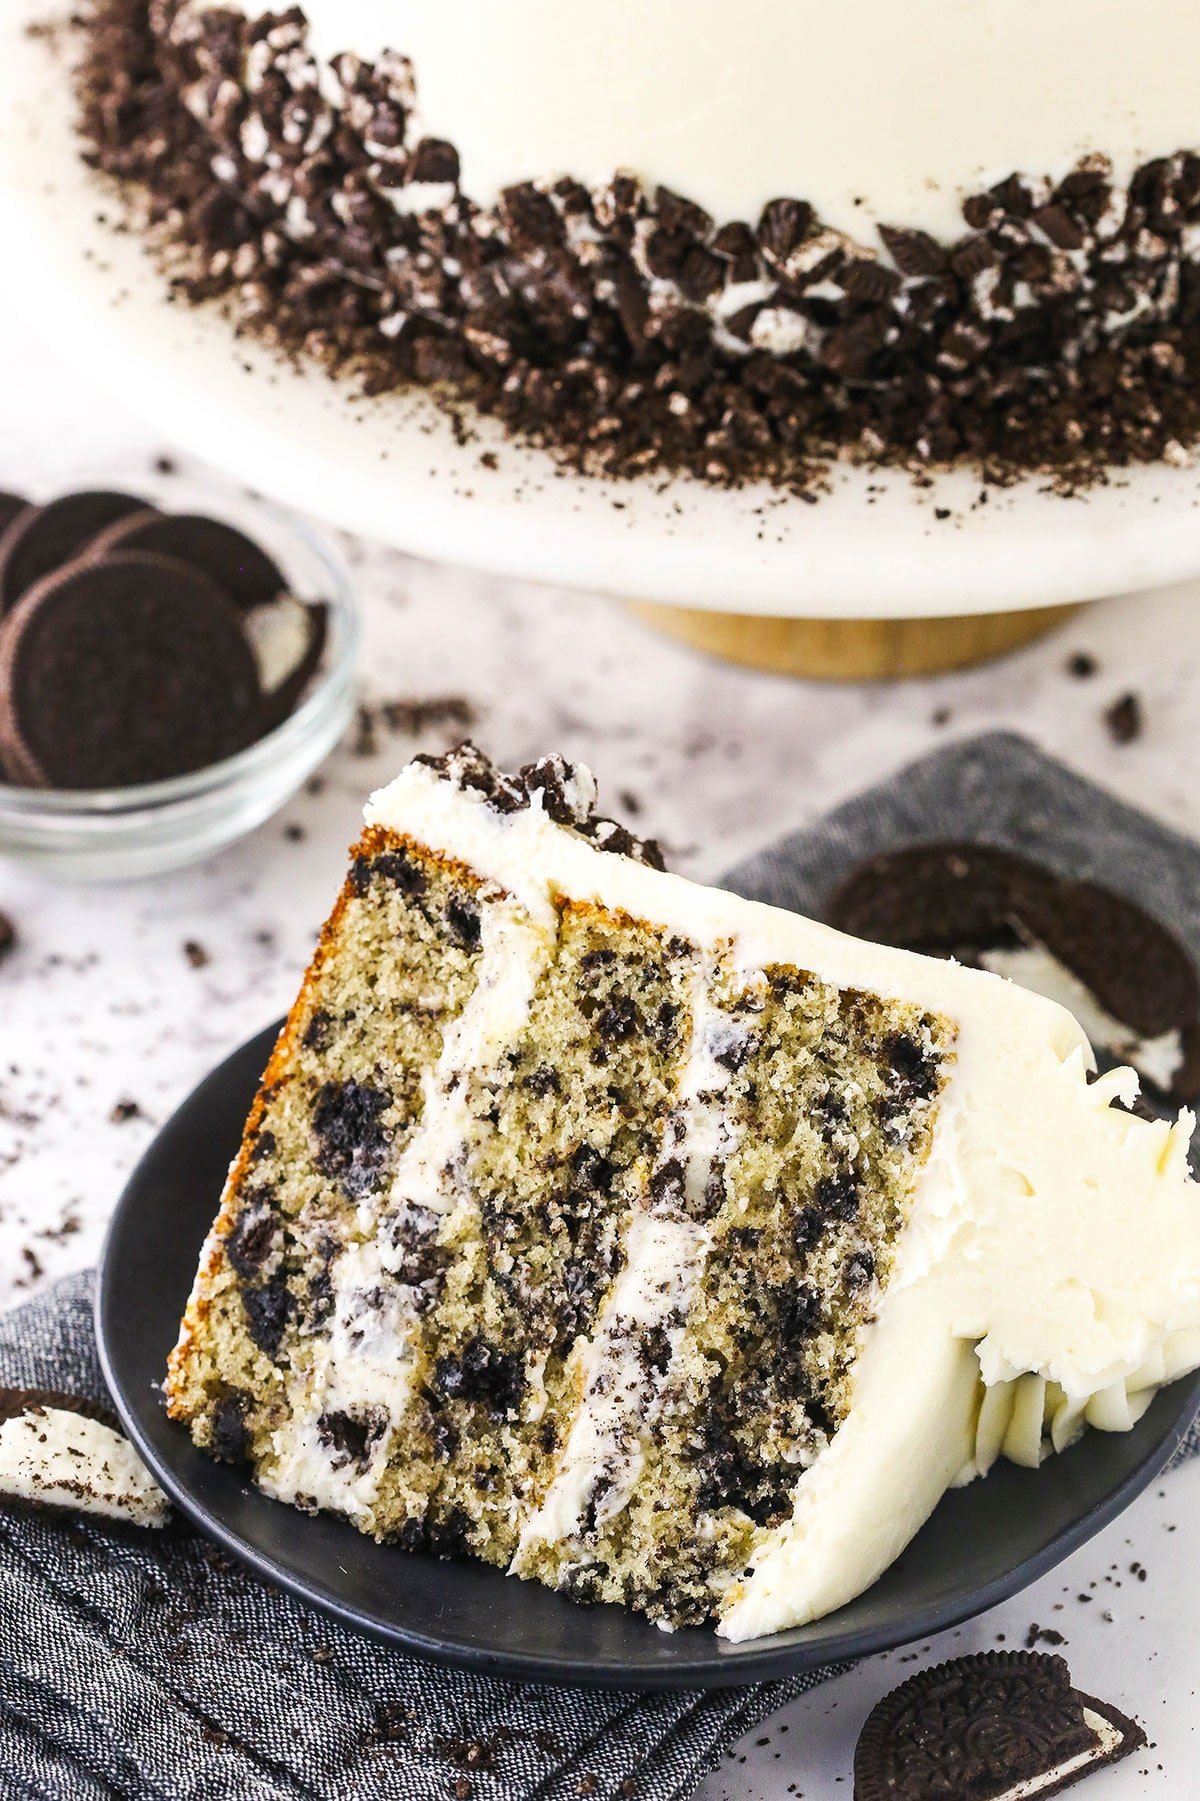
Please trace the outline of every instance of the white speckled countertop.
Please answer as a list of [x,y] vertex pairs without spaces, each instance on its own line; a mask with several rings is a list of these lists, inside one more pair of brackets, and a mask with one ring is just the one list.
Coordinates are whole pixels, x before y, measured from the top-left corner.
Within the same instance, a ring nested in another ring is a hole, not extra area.
[[[608,807],[662,839],[672,866],[703,878],[949,737],[1000,725],[1023,732],[1113,790],[1185,830],[1200,833],[1200,586],[1102,603],[1032,650],[987,669],[889,688],[823,687],[722,668],[661,640],[609,602],[480,578],[346,540],[366,614],[367,701],[465,698],[480,742],[504,765],[557,748],[594,766]],[[458,734],[451,723],[414,735],[381,727],[373,755],[345,745],[327,765],[322,783],[249,839],[190,871],[108,888],[55,885],[0,862],[0,908],[16,926],[17,945],[0,966],[0,1305],[93,1258],[122,1181],[160,1123],[210,1066],[286,1007],[337,883],[363,798],[417,748],[439,749]],[[1023,1643],[1033,1623],[1061,1631],[1079,1685],[1139,1715],[1153,1748],[1088,1783],[1088,1801],[1193,1796],[1200,1645],[1200,1462],[1169,1478],[1068,1564],[1022,1597],[932,1646],[876,1660],[804,1697],[747,1739],[701,1789],[705,1801],[850,1800],[852,1744],[872,1702],[914,1668],[962,1650]],[[67,486],[80,468],[131,484],[171,447],[88,391],[8,314],[0,295],[0,488]],[[1103,724],[1104,709],[1131,690],[1141,698],[1145,730],[1132,744],[1116,745]],[[1085,649],[1099,665],[1089,680],[1067,674],[1067,657]]]

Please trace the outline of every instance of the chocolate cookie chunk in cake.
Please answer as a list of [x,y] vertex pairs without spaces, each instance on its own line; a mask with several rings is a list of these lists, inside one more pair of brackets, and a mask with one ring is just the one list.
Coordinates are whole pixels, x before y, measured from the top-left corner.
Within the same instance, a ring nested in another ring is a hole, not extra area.
[[271,600],[285,589],[287,583],[280,569],[261,547],[225,521],[198,514],[163,514],[144,505],[140,511],[120,519],[100,532],[87,547],[86,556],[91,562],[118,552],[134,550],[172,557],[212,578],[239,608],[248,608]]
[[245,747],[258,733],[261,698],[256,664],[235,609],[212,579],[171,558],[129,551],[97,565],[78,564],[40,582],[21,599],[0,630],[0,750],[11,773],[33,785],[91,789],[157,781],[205,767]]
[[171,1506],[121,1432],[113,1412],[86,1399],[56,1391],[0,1387],[0,1501],[87,1513],[140,1526],[162,1528],[169,1516]]
[[1200,981],[1189,955],[1169,931],[1134,902],[1098,884],[1066,878],[1018,854],[994,846],[950,843],[913,846],[883,853],[855,868],[833,895],[826,910],[831,923],[852,934],[932,954],[949,955],[1006,976],[1066,1006],[1077,1017],[1098,1050],[1135,1068],[1151,1087],[1177,1101],[1200,1095]]
[[1142,1728],[1113,1707],[1074,1690],[1063,1658],[1027,1652],[991,1652],[946,1663],[916,1675],[881,1700],[867,1720],[856,1748],[853,1801],[1021,1801],[1035,1794],[1041,1801],[1068,1788],[1098,1768],[1116,1762],[1146,1744]]
[[65,495],[42,506],[23,508],[0,535],[0,614],[4,613],[38,580],[72,560],[101,530],[133,513],[147,510],[145,500],[117,491],[85,491]]

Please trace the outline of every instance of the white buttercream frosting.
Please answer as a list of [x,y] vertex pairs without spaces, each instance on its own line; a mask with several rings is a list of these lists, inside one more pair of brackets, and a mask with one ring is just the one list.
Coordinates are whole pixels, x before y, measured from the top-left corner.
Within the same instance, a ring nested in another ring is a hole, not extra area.
[[171,1505],[127,1440],[110,1426],[65,1408],[39,1406],[0,1423],[0,1495],[31,1504],[72,1510],[149,1527],[165,1526]]
[[[752,1573],[729,1592],[720,1630],[738,1640],[785,1628],[829,1612],[869,1585],[900,1552],[949,1486],[984,1470],[1001,1450],[1027,1463],[1068,1444],[1085,1423],[1114,1430],[1130,1426],[1157,1386],[1200,1364],[1200,1198],[1186,1167],[1191,1115],[1173,1127],[1138,1119],[1111,1104],[1136,1094],[1136,1075],[1126,1069],[1089,1084],[1092,1055],[1081,1026],[1055,1003],[989,973],[851,939],[822,925],[653,870],[553,825],[539,802],[505,816],[425,767],[412,766],[369,802],[367,819],[463,861],[505,890],[536,921],[560,898],[590,900],[728,953],[744,972],[786,962],[835,986],[864,989],[947,1016],[957,1026],[956,1057],[938,1111],[932,1148],[876,1319],[854,1368],[852,1412],[798,1483],[793,1517],[758,1548]],[[654,1231],[649,1228],[629,1297],[630,1307],[643,1304]]]
[[[597,186],[622,167],[698,201],[720,219],[755,219],[765,202],[782,194],[808,199],[830,224],[864,238],[864,221],[916,226],[950,238],[962,232],[961,198],[1016,171],[1061,177],[1085,153],[1102,150],[1126,174],[1140,161],[1194,145],[1200,139],[1192,73],[1200,57],[1200,8],[1181,0],[981,0],[950,7],[942,0],[742,0],[610,0],[602,14],[557,0],[463,0],[451,11],[437,0],[307,0],[318,52],[352,51],[373,59],[387,46],[412,58],[423,129],[459,147],[465,191],[485,205],[511,182],[566,173]],[[249,13],[265,11],[265,0],[242,0]]]

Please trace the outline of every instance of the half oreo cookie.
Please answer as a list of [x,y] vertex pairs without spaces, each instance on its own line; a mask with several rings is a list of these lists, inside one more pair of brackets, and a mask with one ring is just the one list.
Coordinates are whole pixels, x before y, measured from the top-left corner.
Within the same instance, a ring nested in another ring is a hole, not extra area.
[[1058,1794],[1101,1767],[1113,1764],[1147,1743],[1140,1725],[1113,1707],[1073,1689],[1067,1664],[1061,1657],[1018,1651],[990,1652],[945,1663],[914,1676],[879,1702],[867,1721],[855,1748],[853,1801],[1021,1801],[1036,1795],[1039,1801]]
[[883,853],[856,867],[831,897],[826,910],[830,923],[854,935],[936,955],[947,955],[1005,976],[1066,1006],[1077,1018],[1098,1051],[1135,1068],[1149,1086],[1175,1103],[1200,1097],[1200,980],[1188,952],[1166,928],[1131,900],[1098,884],[1070,879],[1019,855],[991,845],[945,843],[913,846]]
[[115,1414],[87,1399],[49,1390],[0,1387],[0,1499],[20,1506],[81,1512],[129,1524],[157,1528],[168,1523],[170,1505],[120,1430]]

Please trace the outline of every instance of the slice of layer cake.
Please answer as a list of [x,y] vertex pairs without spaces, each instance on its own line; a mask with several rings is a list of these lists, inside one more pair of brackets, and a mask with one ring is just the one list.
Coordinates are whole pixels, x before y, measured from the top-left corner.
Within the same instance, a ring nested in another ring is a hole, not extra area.
[[420,758],[372,800],[345,885],[267,1070],[206,1249],[169,1372],[169,1409],[214,1456],[247,1463],[265,1492],[411,1549],[472,1554],[584,1600],[622,1601],[669,1625],[710,1620],[738,1640],[816,1618],[860,1592],[894,1559],[949,1487],[1006,1455],[1032,1465],[1093,1426],[1129,1427],[1159,1385],[1200,1364],[1200,1207],[1186,1168],[1189,1116],[1172,1129],[1130,1115],[1137,1080],[1127,1071],[1090,1083],[1091,1051],[1067,1012],[994,976],[873,944],[663,873],[654,850],[594,813],[591,776],[551,758],[508,778],[468,746],[436,763]]

